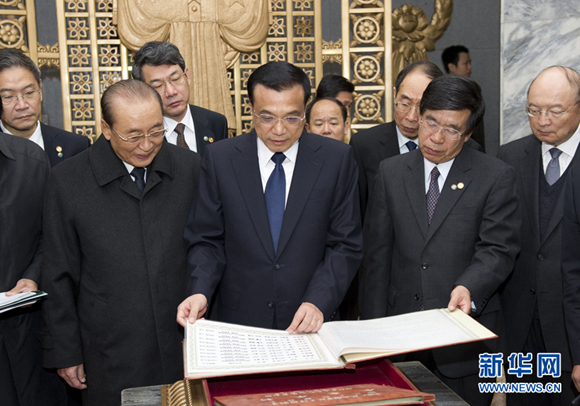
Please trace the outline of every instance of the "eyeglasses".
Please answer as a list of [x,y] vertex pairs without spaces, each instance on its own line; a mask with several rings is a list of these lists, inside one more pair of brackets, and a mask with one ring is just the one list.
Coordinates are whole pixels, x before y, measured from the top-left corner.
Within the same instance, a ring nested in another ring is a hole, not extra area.
[[135,144],[141,141],[141,139],[146,138],[151,138],[156,139],[164,136],[166,131],[167,131],[167,127],[161,130],[154,131],[148,134],[144,134],[127,137],[122,136],[115,130],[111,126],[110,128],[116,133],[119,138],[126,142],[130,143]]
[[175,77],[171,78],[167,81],[157,82],[157,81],[153,84],[150,85],[159,93],[161,93],[165,90],[167,83],[169,83],[175,87],[182,85],[185,81],[186,77],[186,73],[182,73]]
[[418,111],[421,109],[418,107],[414,107],[407,103],[397,102],[395,102],[394,105],[396,110],[402,113],[407,113],[413,109],[414,109]]
[[39,99],[40,95],[41,89],[33,90],[25,92],[20,96],[14,95],[7,95],[1,97],[3,106],[10,106],[16,104],[19,98],[22,98],[26,102],[31,102]]
[[556,109],[552,109],[545,111],[545,112],[535,107],[531,107],[527,106],[524,108],[527,114],[531,117],[538,117],[543,113],[547,116],[545,117],[559,118],[568,112],[574,107],[578,104],[580,103],[580,101],[578,101],[573,105],[568,109],[569,110],[563,111]]
[[435,133],[440,130],[442,130],[444,137],[450,141],[454,141],[458,139],[462,134],[458,130],[451,128],[438,126],[434,121],[428,120],[420,120],[423,130],[429,133]]
[[298,127],[305,118],[305,114],[303,117],[295,116],[290,116],[280,119],[274,116],[267,114],[262,114],[258,115],[253,110],[253,115],[257,117],[260,124],[270,127],[275,125],[278,121],[282,121],[283,124],[288,127]]

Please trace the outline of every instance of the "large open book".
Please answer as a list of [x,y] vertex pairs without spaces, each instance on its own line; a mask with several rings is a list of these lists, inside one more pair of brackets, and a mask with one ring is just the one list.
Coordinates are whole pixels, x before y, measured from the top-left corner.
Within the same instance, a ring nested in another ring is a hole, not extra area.
[[185,379],[191,379],[281,371],[342,368],[359,361],[456,344],[495,338],[495,334],[458,309],[452,312],[445,309],[436,309],[377,319],[358,321],[340,321],[324,323],[317,334],[290,334],[284,331],[264,329],[198,319],[194,324],[188,323],[185,333],[184,350]]

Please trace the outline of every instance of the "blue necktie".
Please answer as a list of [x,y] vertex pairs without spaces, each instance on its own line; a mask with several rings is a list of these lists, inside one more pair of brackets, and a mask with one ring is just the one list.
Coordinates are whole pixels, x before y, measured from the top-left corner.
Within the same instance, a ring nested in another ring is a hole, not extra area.
[[286,184],[285,173],[282,164],[286,157],[282,152],[276,152],[271,159],[276,165],[268,180],[265,191],[265,199],[270,227],[273,244],[276,253],[278,245],[284,214],[285,204]]
[[563,152],[557,148],[551,148],[549,151],[552,157],[547,166],[545,174],[547,182],[550,186],[554,184],[560,177],[560,172],[559,157]]
[[410,152],[416,149],[417,148],[417,144],[416,143],[412,141],[408,141],[405,145],[406,145],[409,151]]
[[141,192],[143,191],[145,184],[145,177],[144,179],[145,172],[145,168],[140,167],[136,167],[132,170],[131,175],[135,178],[135,182]]

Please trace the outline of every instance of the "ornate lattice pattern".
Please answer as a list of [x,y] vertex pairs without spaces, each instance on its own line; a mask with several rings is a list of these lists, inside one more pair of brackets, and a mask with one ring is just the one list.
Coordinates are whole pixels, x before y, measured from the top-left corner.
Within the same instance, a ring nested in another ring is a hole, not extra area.
[[100,125],[101,120],[100,97],[107,87],[119,80],[128,78],[129,58],[126,48],[121,45],[117,32],[117,28],[113,23],[113,0],[66,0],[57,2],[62,87],[63,91],[63,109],[65,128],[74,132],[94,139],[101,132]]

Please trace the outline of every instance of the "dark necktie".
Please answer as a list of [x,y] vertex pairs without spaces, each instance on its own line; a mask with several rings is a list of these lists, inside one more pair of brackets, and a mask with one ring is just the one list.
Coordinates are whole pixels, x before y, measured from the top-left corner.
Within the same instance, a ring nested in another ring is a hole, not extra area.
[[182,122],[176,125],[175,131],[177,134],[177,138],[176,145],[180,147],[183,147],[189,149],[189,147],[185,140],[184,134],[185,126]]
[[558,180],[560,176],[560,172],[559,157],[563,152],[557,148],[551,148],[549,151],[552,157],[547,166],[545,174],[547,182],[551,186]]
[[271,158],[276,165],[268,180],[265,191],[265,198],[272,239],[275,252],[276,252],[280,235],[284,214],[285,202],[286,184],[285,173],[282,164],[286,157],[283,153],[277,152]]
[[428,191],[426,197],[427,204],[428,224],[430,224],[435,210],[440,193],[439,191],[438,180],[440,173],[436,165],[431,172],[431,177]]
[[135,178],[135,182],[137,186],[141,192],[143,191],[145,184],[145,168],[140,167],[136,167],[132,170],[131,175]]
[[405,145],[406,145],[409,151],[410,152],[416,149],[417,148],[417,144],[416,143],[412,141],[408,141]]

